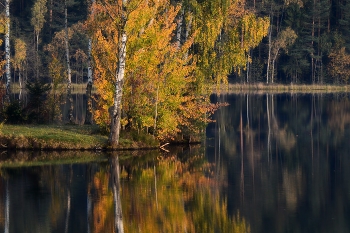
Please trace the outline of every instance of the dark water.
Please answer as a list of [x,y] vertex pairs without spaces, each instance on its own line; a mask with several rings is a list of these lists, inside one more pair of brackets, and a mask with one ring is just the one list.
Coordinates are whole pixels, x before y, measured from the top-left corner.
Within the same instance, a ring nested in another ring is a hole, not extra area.
[[152,151],[116,153],[112,154],[77,152],[43,152],[17,153],[3,152],[0,156],[0,232],[119,232],[161,232],[255,232],[259,233],[290,232],[350,232],[350,104],[349,95],[339,94],[232,95],[212,96],[212,102],[226,102],[231,105],[219,109],[213,117],[216,121],[207,126],[207,140],[201,145],[184,148],[167,148],[170,152]]

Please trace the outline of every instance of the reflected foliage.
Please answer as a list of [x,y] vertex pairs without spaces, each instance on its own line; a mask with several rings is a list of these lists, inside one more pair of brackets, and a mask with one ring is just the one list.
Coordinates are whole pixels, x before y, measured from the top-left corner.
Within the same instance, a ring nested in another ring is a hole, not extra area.
[[[23,222],[15,226],[16,216],[19,209],[14,209],[15,206],[24,205],[27,211],[21,212],[20,217],[29,221],[33,229],[41,229],[42,224],[52,228],[46,232],[64,232],[66,228],[70,232],[114,232],[116,223],[114,208],[114,196],[119,193],[113,193],[114,177],[121,178],[116,182],[120,185],[119,196],[122,202],[122,219],[125,232],[202,232],[206,229],[210,232],[249,232],[249,225],[242,215],[237,212],[230,214],[227,208],[227,197],[221,195],[219,190],[226,185],[215,177],[213,170],[215,165],[208,162],[204,155],[204,150],[200,146],[188,148],[177,148],[170,153],[162,154],[157,151],[140,153],[132,152],[127,152],[123,155],[119,154],[119,162],[120,174],[116,175],[111,173],[113,165],[108,161],[77,164],[72,163],[66,164],[36,166],[32,167],[10,167],[16,161],[9,157],[7,162],[2,162],[0,185],[0,207],[5,205],[5,195],[3,183],[10,181],[12,185],[10,187],[11,200],[10,207],[11,212],[10,229],[16,228],[19,232],[23,232],[28,225]],[[39,161],[49,157],[45,154],[34,156],[23,153],[16,158],[27,158],[29,165],[34,160]],[[34,210],[39,207],[34,207],[40,199],[40,217],[33,215],[28,209]],[[3,227],[4,218],[1,214],[0,229]],[[30,197],[20,194],[31,192]],[[62,152],[60,156],[70,158]],[[114,155],[104,155],[109,157]]]
[[[347,140],[350,135],[349,98],[349,94],[265,94],[253,95],[242,94],[238,95],[228,95],[212,96],[213,101],[226,102],[230,104],[216,112],[214,118],[216,122],[210,124],[207,130],[208,141],[207,154],[209,161],[215,161],[217,171],[225,171],[229,188],[225,190],[231,198],[227,200],[228,210],[239,209],[249,222],[252,232],[299,232],[312,231],[316,232],[343,231],[349,229],[345,219],[350,215],[342,208],[350,206],[348,196],[344,191],[350,189],[345,183],[349,182],[349,172],[347,168],[349,146]],[[329,219],[329,215],[340,220],[336,224]]]

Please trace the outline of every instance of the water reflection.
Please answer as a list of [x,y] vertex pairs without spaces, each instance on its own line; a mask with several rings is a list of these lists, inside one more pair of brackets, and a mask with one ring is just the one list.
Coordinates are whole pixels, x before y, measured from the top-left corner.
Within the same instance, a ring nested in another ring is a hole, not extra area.
[[226,172],[228,187],[223,189],[222,193],[226,193],[228,200],[228,210],[232,213],[238,209],[251,225],[251,232],[348,232],[350,228],[348,223],[350,202],[350,176],[348,167],[349,161],[349,125],[350,121],[349,94],[313,94],[295,95],[291,94],[275,95],[271,94],[257,95],[243,95],[231,95],[213,96],[213,101],[226,101],[231,105],[221,109],[215,114],[217,121],[208,127],[208,136],[212,138],[207,151],[208,160],[216,164],[221,164],[217,169]]
[[229,106],[221,108],[214,116],[215,121],[207,127],[207,141],[201,145],[185,148],[169,148],[169,153],[155,151],[106,153],[72,152],[15,152],[3,151],[0,157],[0,232],[86,232],[90,233],[105,232],[259,232],[350,232],[350,225],[347,220],[350,216],[350,169],[346,168],[350,164],[348,139],[350,135],[350,104],[348,95],[323,95],[319,94],[301,95],[248,95],[213,96],[213,102],[229,102]]
[[[22,153],[23,161],[20,155],[4,157],[0,163],[1,167],[0,205],[2,210],[0,217],[0,231],[9,232],[26,232],[29,228],[36,232],[203,232],[207,231],[230,232],[249,232],[249,225],[238,212],[234,216],[228,215],[227,204],[227,199],[222,197],[218,188],[223,185],[216,182],[212,173],[214,165],[207,162],[204,155],[205,149],[199,146],[185,149],[181,148],[171,149],[172,153],[162,154],[158,151],[153,151],[124,154],[88,154],[86,151],[83,157],[71,152],[57,152],[53,154],[46,152],[35,152],[41,154],[37,155]],[[78,158],[73,163],[71,158]],[[89,156],[96,159],[92,162]],[[50,158],[55,160],[49,163]],[[9,210],[7,216],[5,209]]]

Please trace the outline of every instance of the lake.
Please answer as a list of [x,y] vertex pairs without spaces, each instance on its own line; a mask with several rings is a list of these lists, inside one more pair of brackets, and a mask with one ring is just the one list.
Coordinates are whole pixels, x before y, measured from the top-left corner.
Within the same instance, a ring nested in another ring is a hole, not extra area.
[[200,145],[184,147],[166,147],[167,151],[135,151],[111,153],[69,152],[11,152],[3,151],[0,155],[0,232],[10,233],[39,232],[147,232],[223,232],[279,233],[284,232],[350,232],[350,117],[350,94],[224,94],[211,96],[212,102],[229,103],[213,114],[213,120],[206,129],[206,140]]

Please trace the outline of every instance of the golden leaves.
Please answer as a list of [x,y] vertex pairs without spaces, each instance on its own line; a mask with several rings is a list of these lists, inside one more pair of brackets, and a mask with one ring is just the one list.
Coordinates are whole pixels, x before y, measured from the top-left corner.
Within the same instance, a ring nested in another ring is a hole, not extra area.
[[333,49],[329,55],[330,61],[328,68],[329,71],[332,76],[337,78],[344,82],[348,82],[350,75],[350,54],[347,53],[345,47],[342,47],[338,49]]

